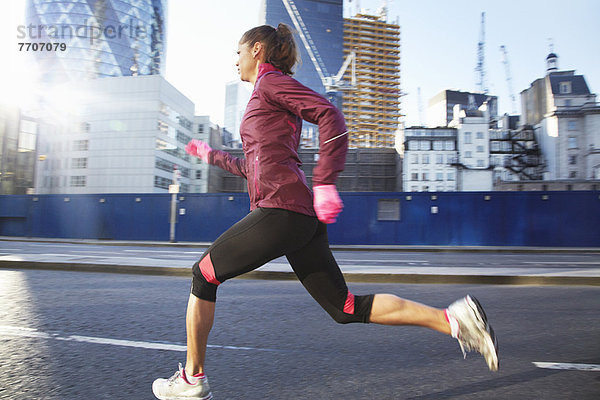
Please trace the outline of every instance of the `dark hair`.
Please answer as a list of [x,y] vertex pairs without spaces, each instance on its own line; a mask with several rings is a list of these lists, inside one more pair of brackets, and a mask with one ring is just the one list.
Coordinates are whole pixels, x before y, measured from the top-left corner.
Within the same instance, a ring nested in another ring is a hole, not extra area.
[[244,33],[240,40],[240,44],[247,44],[252,46],[257,42],[262,43],[265,48],[266,62],[281,70],[285,75],[294,75],[292,70],[299,60],[298,50],[293,36],[293,32],[287,24],[280,23],[276,29],[269,25],[264,25],[256,27]]

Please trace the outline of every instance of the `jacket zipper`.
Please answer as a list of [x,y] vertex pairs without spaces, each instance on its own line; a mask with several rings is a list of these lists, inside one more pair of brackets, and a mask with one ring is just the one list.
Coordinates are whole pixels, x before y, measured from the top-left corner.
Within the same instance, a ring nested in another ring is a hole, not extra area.
[[258,171],[258,165],[259,157],[257,156],[255,157],[254,168],[254,180],[255,192],[256,200],[258,200],[259,195],[260,197],[260,192],[257,179]]

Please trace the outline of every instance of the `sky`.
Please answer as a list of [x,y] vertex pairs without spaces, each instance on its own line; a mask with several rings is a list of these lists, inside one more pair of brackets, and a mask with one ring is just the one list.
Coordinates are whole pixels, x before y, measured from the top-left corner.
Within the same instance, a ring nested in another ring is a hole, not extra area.
[[[481,24],[481,13],[485,11],[485,64],[489,93],[499,97],[499,113],[512,112],[504,64],[501,58],[500,45],[506,46],[512,79],[512,86],[520,111],[519,93],[545,74],[545,60],[552,42],[561,70],[573,69],[584,76],[592,93],[600,92],[600,0],[505,0],[501,1],[469,0],[388,0],[388,21],[399,23],[401,30],[401,74],[402,108],[407,126],[425,123],[428,100],[444,89],[477,91],[475,71]],[[209,115],[213,122],[223,125],[225,84],[238,78],[235,65],[238,40],[245,31],[259,24],[260,0],[229,0],[220,2],[200,0],[169,0],[168,14],[166,79],[194,103],[197,115]],[[25,54],[17,52],[16,26],[20,24],[25,0],[3,0],[0,5],[0,50],[9,62],[0,63],[0,87],[28,85],[28,65]],[[360,8],[375,12],[383,2],[379,0],[359,0]],[[357,0],[345,1],[345,17],[355,13]]]

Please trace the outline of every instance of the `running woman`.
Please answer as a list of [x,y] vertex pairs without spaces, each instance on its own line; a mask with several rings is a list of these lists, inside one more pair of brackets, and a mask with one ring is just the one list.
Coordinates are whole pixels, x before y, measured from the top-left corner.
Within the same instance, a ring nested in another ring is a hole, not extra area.
[[[444,310],[409,301],[390,294],[352,295],[329,248],[326,224],[334,223],[343,206],[335,185],[336,178],[344,166],[348,140],[343,114],[326,99],[291,77],[298,55],[292,32],[286,24],[280,24],[277,28],[265,25],[248,30],[239,41],[237,65],[241,80],[252,83],[254,88],[243,118],[240,130],[245,158],[236,158],[223,151],[215,150],[202,141],[192,139],[185,149],[188,153],[247,179],[251,212],[219,237],[193,266],[193,276],[186,317],[187,347],[187,361],[171,378],[153,381],[153,393],[160,399],[212,399],[204,368],[207,340],[213,324],[217,287],[227,280],[253,270],[278,257],[285,256],[300,281],[310,294],[337,323],[373,323],[389,325],[415,325],[430,328],[458,339],[462,351],[474,350],[482,354],[491,370],[498,369],[498,351],[495,335],[480,304],[474,297],[468,296],[458,300]],[[319,126],[319,159],[314,171],[312,192],[307,185],[298,154],[302,119]]]

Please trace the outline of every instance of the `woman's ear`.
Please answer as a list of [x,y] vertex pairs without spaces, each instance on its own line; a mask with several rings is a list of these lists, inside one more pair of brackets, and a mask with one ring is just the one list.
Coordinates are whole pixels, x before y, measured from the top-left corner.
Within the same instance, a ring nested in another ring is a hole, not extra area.
[[252,49],[252,55],[254,58],[258,57],[263,49],[263,46],[261,42],[255,42]]

